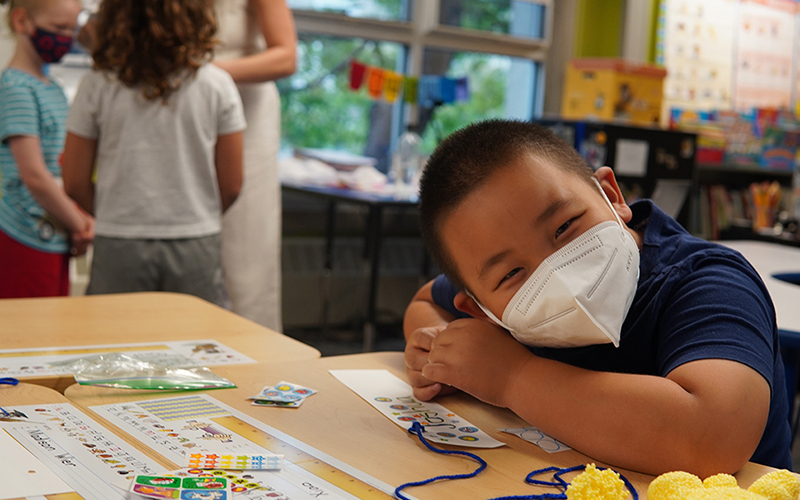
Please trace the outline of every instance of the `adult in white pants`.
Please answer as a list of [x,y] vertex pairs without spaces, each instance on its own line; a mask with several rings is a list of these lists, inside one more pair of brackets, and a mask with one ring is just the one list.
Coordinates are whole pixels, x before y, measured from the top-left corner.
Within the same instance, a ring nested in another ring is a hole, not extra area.
[[280,102],[274,80],[290,75],[295,71],[297,37],[291,12],[284,0],[215,0],[219,27],[217,36],[221,43],[216,50],[214,63],[229,72],[237,84],[244,106],[247,128],[244,135],[244,182],[240,197],[224,215],[222,233],[222,260],[226,286],[234,312],[274,330],[281,331],[281,199],[277,168],[277,155],[280,144]]

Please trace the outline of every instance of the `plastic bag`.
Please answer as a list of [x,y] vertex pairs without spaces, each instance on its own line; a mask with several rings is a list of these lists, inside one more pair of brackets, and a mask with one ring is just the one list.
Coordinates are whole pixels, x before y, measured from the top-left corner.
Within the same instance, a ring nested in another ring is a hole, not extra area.
[[198,390],[220,388],[235,388],[235,384],[226,379],[215,374],[205,367],[175,368],[140,360],[117,352],[113,352],[69,360],[50,365],[65,368],[73,373],[78,384],[116,388],[172,390]]

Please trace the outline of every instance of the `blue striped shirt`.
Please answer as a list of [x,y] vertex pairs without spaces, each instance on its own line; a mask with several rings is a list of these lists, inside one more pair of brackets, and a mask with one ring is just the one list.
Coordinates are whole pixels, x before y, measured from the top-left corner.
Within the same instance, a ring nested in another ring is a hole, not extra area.
[[32,248],[51,253],[65,253],[69,251],[68,235],[38,203],[23,182],[17,165],[8,143],[8,139],[15,136],[34,136],[40,139],[44,161],[51,174],[57,178],[61,177],[59,158],[63,148],[66,134],[65,124],[68,112],[68,102],[61,87],[54,82],[47,83],[32,75],[9,67],[0,76],[0,229],[14,239]]

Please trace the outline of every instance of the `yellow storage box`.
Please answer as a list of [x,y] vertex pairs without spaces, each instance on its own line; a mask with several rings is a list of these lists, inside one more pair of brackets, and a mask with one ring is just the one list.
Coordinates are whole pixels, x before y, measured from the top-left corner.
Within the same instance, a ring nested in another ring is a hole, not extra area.
[[568,119],[591,119],[620,121],[626,123],[656,125],[660,122],[661,105],[663,92],[663,81],[667,71],[661,67],[647,64],[629,62],[622,59],[588,58],[572,60],[568,66],[562,102],[562,117]]

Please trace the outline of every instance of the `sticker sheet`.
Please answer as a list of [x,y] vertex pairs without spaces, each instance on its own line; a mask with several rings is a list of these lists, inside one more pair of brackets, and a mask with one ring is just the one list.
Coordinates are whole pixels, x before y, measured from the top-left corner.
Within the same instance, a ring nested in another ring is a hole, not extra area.
[[396,424],[404,429],[409,429],[415,420],[425,428],[425,437],[428,441],[453,445],[480,448],[494,448],[505,445],[441,405],[429,402],[420,402],[413,397],[413,390],[409,385],[386,370],[330,370],[330,373]]
[[196,500],[228,500],[232,498],[231,484],[228,478],[215,476],[197,477],[157,476],[139,475],[133,478],[130,491],[138,495],[155,499]]
[[276,470],[281,469],[283,462],[283,455],[223,455],[204,453],[190,453],[185,461],[184,466],[188,468],[215,469],[267,470]]
[[162,364],[175,368],[183,368],[199,366],[213,366],[233,364],[256,363],[253,359],[212,339],[184,341],[172,341],[160,343],[139,343],[47,348],[0,350],[0,377],[20,377],[69,375],[68,371],[62,367],[49,365],[87,356],[110,352],[121,352],[145,361]]
[[297,408],[304,402],[306,398],[316,393],[316,390],[297,385],[290,382],[282,381],[275,385],[264,387],[259,393],[249,398],[252,402],[251,405],[258,406],[288,407],[293,408]]
[[520,428],[511,428],[499,429],[500,431],[516,435],[521,438],[538,446],[549,453],[571,450],[571,448],[557,440],[544,433],[535,427],[522,427]]
[[199,475],[210,474],[229,478],[233,485],[232,491],[236,499],[242,495],[254,499],[303,500],[312,498],[334,500],[376,499],[389,500],[393,488],[318,451],[232,408],[205,394],[193,394],[187,396],[96,406],[90,408],[136,439],[179,466],[197,457],[210,456],[222,457],[261,456],[267,462],[284,454],[283,467],[278,470],[210,470],[199,467],[181,469],[177,474]]
[[4,430],[86,500],[123,500],[127,498],[126,491],[129,479],[138,474],[156,475],[166,472],[165,468],[116,436],[73,406],[73,404],[54,404],[18,406],[4,409],[14,414],[13,421],[4,421],[1,425]]

